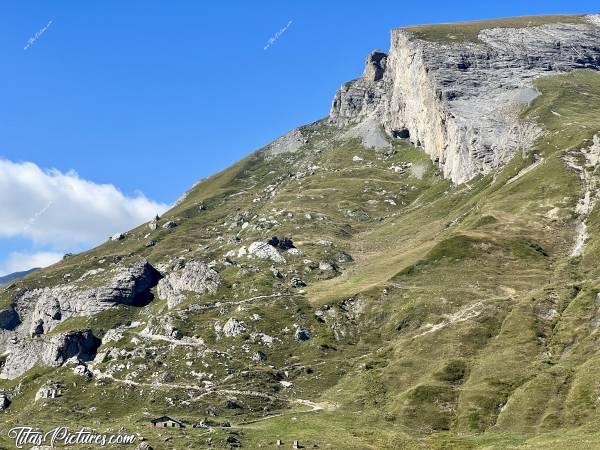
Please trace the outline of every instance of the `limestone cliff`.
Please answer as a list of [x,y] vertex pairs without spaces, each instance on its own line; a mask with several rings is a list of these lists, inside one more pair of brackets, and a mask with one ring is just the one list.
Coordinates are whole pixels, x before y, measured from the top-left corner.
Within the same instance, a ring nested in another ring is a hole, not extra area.
[[330,114],[330,123],[340,126],[356,125],[369,121],[382,126],[389,135],[409,138],[415,144],[422,147],[439,166],[445,176],[457,183],[462,183],[481,173],[487,173],[506,163],[518,148],[527,148],[539,133],[537,127],[517,120],[519,110],[538,95],[532,83],[537,77],[584,68],[596,70],[600,68],[600,37],[599,16],[581,16],[581,21],[574,23],[553,22],[517,28],[505,27],[481,27],[476,40],[430,39],[422,36],[418,28],[396,29],[392,31],[389,56],[377,51],[369,55],[363,76],[342,86],[335,96]]

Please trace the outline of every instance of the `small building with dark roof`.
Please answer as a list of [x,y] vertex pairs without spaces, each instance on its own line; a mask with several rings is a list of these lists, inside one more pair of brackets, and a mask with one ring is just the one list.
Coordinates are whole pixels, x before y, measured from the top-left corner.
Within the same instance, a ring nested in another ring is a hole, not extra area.
[[157,427],[171,427],[182,428],[186,426],[180,421],[167,416],[163,416],[152,420],[151,421],[152,426]]

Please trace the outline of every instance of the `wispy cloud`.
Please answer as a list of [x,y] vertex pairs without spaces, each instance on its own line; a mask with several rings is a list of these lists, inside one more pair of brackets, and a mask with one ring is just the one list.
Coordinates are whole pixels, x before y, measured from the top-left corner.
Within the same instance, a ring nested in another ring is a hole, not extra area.
[[285,33],[292,23],[291,19],[287,24],[286,26],[281,29],[273,36],[267,41],[267,45],[264,48],[265,51],[270,47]]

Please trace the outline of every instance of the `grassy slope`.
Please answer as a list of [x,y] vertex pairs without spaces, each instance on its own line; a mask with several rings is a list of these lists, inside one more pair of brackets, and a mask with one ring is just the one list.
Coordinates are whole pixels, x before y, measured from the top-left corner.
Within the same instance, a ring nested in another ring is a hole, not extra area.
[[[225,304],[282,289],[267,270],[272,264],[252,261],[262,272],[256,273],[238,266],[221,269],[227,284],[214,295],[193,298],[176,312],[166,312],[164,301],[156,299],[147,308],[124,308],[88,320],[74,319],[61,325],[63,329],[90,326],[98,333],[127,320],[151,321],[169,316],[186,336],[201,336],[211,347],[234,356],[230,361],[153,341],[143,344],[161,357],[129,361],[148,366],[135,380],[151,383],[154,375],[168,368],[176,383],[198,383],[188,373],[210,365],[219,379],[235,374],[222,388],[253,389],[279,395],[281,403],[243,397],[244,410],[223,410],[223,397],[212,395],[190,402],[187,389],[136,387],[113,381],[83,381],[65,368],[53,371],[38,368],[18,380],[2,383],[6,389],[23,386],[4,418],[7,425],[27,421],[47,428],[54,423],[140,430],[157,448],[198,448],[210,434],[194,429],[160,431],[144,427],[149,417],[166,413],[194,422],[204,417],[209,406],[221,406],[219,420],[231,420],[246,448],[269,447],[278,438],[326,448],[593,448],[599,444],[597,403],[598,365],[596,334],[598,278],[597,260],[600,219],[595,211],[589,221],[590,239],[583,258],[568,258],[573,239],[573,209],[581,193],[580,179],[560,161],[562,152],[587,146],[600,127],[600,117],[593,111],[600,95],[600,75],[584,71],[537,81],[542,94],[523,115],[545,126],[546,134],[526,156],[518,155],[498,176],[481,177],[468,186],[453,186],[440,178],[424,154],[400,141],[394,142],[396,154],[388,158],[351,143],[331,141],[330,130],[317,127],[308,144],[300,153],[267,158],[258,153],[196,186],[165,218],[179,222],[177,229],[150,232],[145,225],[131,232],[124,241],[111,242],[16,283],[31,287],[58,283],[67,272],[75,276],[119,256],[130,262],[142,255],[155,263],[182,255],[207,261],[220,258],[225,251],[274,235],[291,235],[305,256],[289,259],[283,269],[308,281],[307,294],[248,303],[244,307],[191,313],[186,305],[218,300]],[[252,352],[262,347],[243,336],[217,341],[211,325],[232,315],[252,324],[250,328],[282,339],[268,354],[268,365],[255,364],[240,348],[245,341]],[[354,257],[355,263],[344,263],[338,277],[319,271],[305,273],[303,259],[329,259],[342,249]],[[338,341],[329,324],[317,321],[313,312],[325,305],[343,314],[350,300],[365,304],[362,312],[351,312],[337,323]],[[50,379],[63,381],[69,387],[61,401],[31,402],[39,385]],[[301,322],[316,333],[313,339],[300,345],[281,329]],[[427,168],[424,178],[392,173],[388,166],[409,161]],[[544,157],[544,163],[516,180],[507,182],[533,162],[532,152]],[[280,390],[278,376],[286,369],[295,385],[291,391]],[[230,225],[241,211],[257,229]],[[134,349],[135,327],[115,346]],[[325,409],[316,413],[293,399],[318,401]],[[219,429],[210,435],[219,447],[229,432]],[[243,241],[230,245],[226,237],[237,233]],[[334,241],[334,248],[317,245],[319,238]],[[0,294],[8,304],[14,288]],[[129,369],[114,372],[117,378],[127,377]],[[552,208],[560,208],[555,219],[546,215]],[[264,318],[255,325],[250,317],[256,313]],[[156,247],[143,247],[149,238],[157,241]],[[205,212],[196,208],[201,201],[209,206]],[[365,159],[361,163],[351,162],[354,154]],[[299,171],[307,173],[303,178],[289,177]],[[317,151],[325,143],[327,151]]]
[[456,23],[434,24],[421,25],[406,27],[407,30],[415,34],[418,39],[439,42],[459,42],[463,41],[474,42],[478,42],[478,35],[483,29],[496,28],[514,28],[533,27],[553,23],[584,23],[584,15],[545,15],[543,16],[527,16],[475,21]]

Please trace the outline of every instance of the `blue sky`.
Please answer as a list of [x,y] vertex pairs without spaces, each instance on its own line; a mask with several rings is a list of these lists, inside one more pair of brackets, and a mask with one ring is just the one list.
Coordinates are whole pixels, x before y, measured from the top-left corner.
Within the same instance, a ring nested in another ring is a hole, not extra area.
[[[114,185],[118,193],[101,189],[106,208],[89,214],[91,218],[106,217],[100,233],[115,232],[170,204],[197,180],[218,171],[294,127],[326,116],[338,85],[361,74],[365,55],[374,48],[388,49],[389,29],[403,25],[533,14],[599,12],[599,1],[507,1],[501,2],[442,1],[414,2],[384,1],[309,1],[163,2],[143,1],[62,2],[6,1],[0,4],[0,47],[3,57],[3,69],[0,73],[0,159],[10,163],[4,173],[23,172],[19,183],[45,177],[43,184],[29,191],[20,184],[0,183],[0,197],[17,196],[1,205],[24,210],[9,216],[18,223],[0,230],[0,273],[40,260],[26,258],[40,252],[53,254],[86,248],[100,238],[84,233],[74,240],[36,228],[59,224],[58,216],[74,214],[83,200],[72,192],[74,184],[90,195],[101,195],[86,183]],[[120,221],[107,212],[111,199],[120,203],[116,210],[140,206],[141,210]],[[59,184],[73,202],[59,202],[61,197],[44,194]],[[268,40],[289,24],[284,33],[265,51]],[[79,216],[71,226],[89,226]],[[17,254],[19,263],[7,264]],[[21,171],[25,162],[35,164]]]

